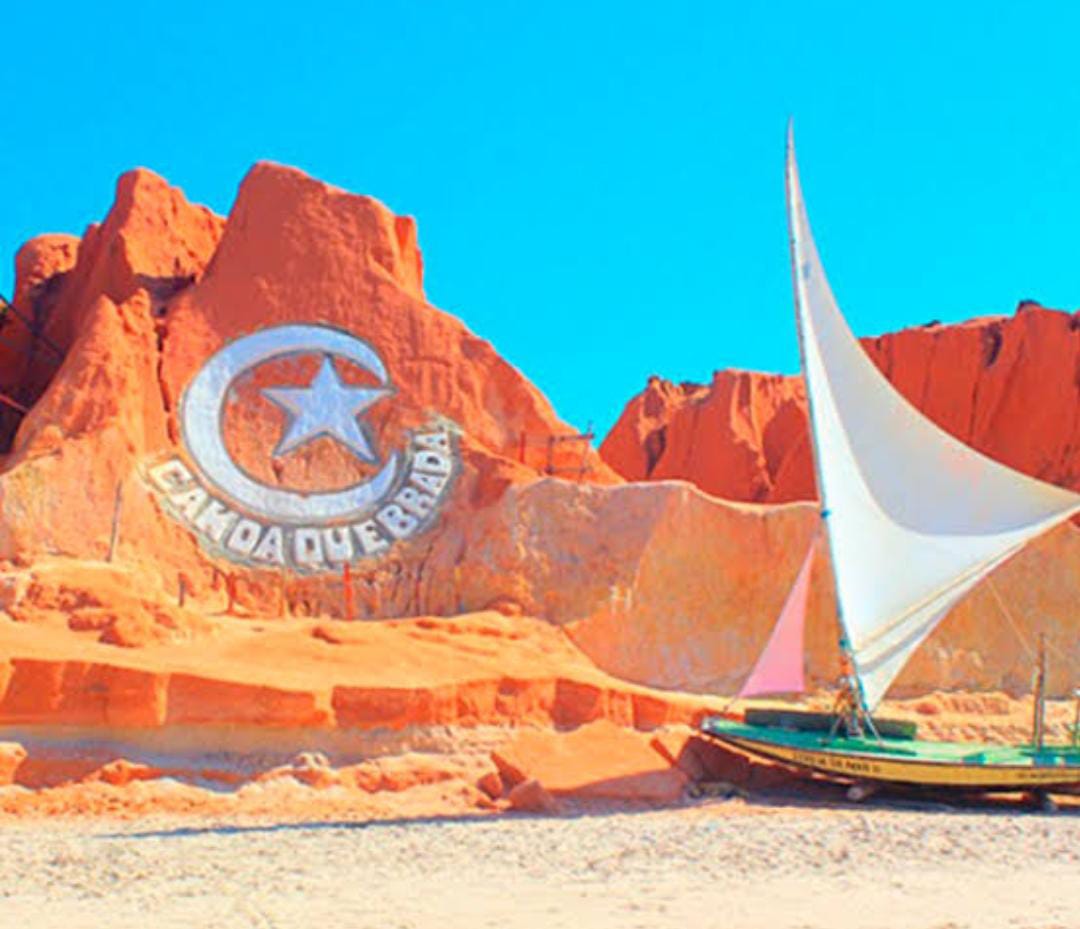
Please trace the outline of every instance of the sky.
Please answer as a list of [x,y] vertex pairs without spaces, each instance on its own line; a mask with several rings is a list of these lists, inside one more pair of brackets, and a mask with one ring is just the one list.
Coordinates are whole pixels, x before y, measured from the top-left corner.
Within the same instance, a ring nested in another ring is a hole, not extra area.
[[284,162],[417,218],[429,300],[463,319],[545,392],[566,421],[604,433],[650,375],[705,383],[718,368],[797,371],[783,188],[784,134],[793,117],[803,184],[818,243],[835,292],[857,335],[871,335],[929,321],[1011,313],[1024,298],[1067,309],[1080,304],[1080,72],[1075,61],[1080,5],[1031,3],[629,2],[416,2],[159,4],[144,3],[11,4],[2,11],[5,53],[0,95],[6,127],[0,146],[0,294],[12,294],[14,252],[39,232],[78,232],[107,213],[118,174],[146,165],[219,213],[227,213],[246,169],[262,158]]

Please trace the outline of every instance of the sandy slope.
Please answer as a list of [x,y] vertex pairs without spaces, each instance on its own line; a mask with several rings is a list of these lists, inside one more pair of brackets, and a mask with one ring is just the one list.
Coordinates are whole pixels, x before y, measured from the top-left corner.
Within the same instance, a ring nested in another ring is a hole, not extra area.
[[129,824],[90,822],[5,825],[0,834],[0,909],[4,925],[41,927],[260,927],[264,926],[421,927],[724,927],[728,929],[964,929],[1075,929],[1080,923],[1080,818],[1074,810],[1052,816],[1012,811],[939,811],[893,807],[849,809],[748,805],[739,801],[654,812],[597,812],[557,818],[485,818],[399,823],[224,826],[160,820]]

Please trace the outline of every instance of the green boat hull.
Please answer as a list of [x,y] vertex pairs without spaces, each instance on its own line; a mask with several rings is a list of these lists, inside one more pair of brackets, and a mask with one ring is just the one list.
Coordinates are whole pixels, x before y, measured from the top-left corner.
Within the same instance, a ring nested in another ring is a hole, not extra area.
[[715,716],[706,718],[700,728],[710,737],[755,756],[806,769],[840,780],[986,792],[1045,790],[1068,791],[1080,790],[1080,748],[1061,746],[1035,747],[922,741],[908,738],[830,737],[828,733],[758,725]]

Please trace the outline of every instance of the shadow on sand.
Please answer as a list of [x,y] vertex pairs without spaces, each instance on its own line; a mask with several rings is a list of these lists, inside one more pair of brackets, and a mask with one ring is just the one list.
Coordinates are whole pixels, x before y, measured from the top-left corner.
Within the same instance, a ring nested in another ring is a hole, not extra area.
[[278,832],[332,830],[374,830],[392,827],[453,824],[479,827],[509,819],[525,821],[546,821],[730,808],[732,815],[753,815],[756,811],[789,809],[793,812],[822,810],[873,813],[1016,816],[1080,817],[1080,798],[1059,797],[1062,803],[1054,810],[1045,809],[1021,794],[987,795],[890,789],[882,791],[864,801],[856,803],[846,799],[846,786],[822,781],[811,781],[796,787],[768,789],[749,795],[739,791],[727,796],[684,801],[665,805],[596,800],[584,801],[565,800],[559,812],[549,814],[509,811],[499,814],[483,813],[370,819],[366,820],[296,821],[277,823],[226,823],[129,832],[111,832],[98,835],[97,839],[184,838],[216,835],[272,834]]

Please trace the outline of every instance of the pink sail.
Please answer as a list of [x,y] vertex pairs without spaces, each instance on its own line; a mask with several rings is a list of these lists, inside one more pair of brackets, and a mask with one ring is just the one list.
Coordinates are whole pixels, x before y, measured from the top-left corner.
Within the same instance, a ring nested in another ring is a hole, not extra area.
[[786,600],[767,644],[750,675],[739,692],[738,697],[783,693],[796,693],[804,691],[804,631],[810,579],[816,541],[815,537]]

